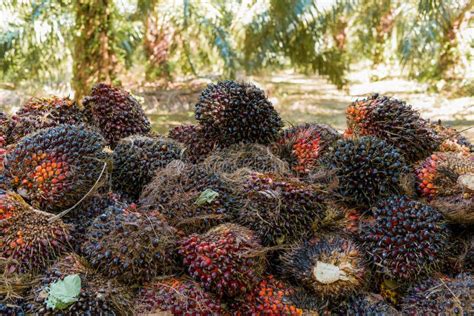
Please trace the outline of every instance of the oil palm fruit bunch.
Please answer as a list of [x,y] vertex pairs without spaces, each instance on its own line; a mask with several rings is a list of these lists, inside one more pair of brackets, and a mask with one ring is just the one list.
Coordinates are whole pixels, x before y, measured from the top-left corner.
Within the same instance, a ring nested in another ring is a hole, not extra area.
[[367,251],[371,255],[376,271],[395,279],[408,281],[427,274],[438,268],[444,257],[448,242],[448,230],[443,221],[443,216],[435,209],[418,201],[412,200],[402,195],[381,200],[373,210],[373,219],[364,221],[360,228],[361,238]]
[[84,98],[83,103],[86,110],[90,113],[93,124],[99,128],[110,146],[114,147],[120,139],[133,135],[144,135],[149,133],[151,129],[150,123],[138,101],[128,92],[116,87],[103,83],[99,83],[92,88],[91,95]]
[[264,91],[250,83],[243,83],[227,80],[214,84],[210,84],[202,92],[198,102],[195,107],[195,116],[198,122],[207,129],[216,130],[219,137],[218,141],[220,146],[226,146],[237,143],[255,143],[268,144],[274,141],[283,125],[281,118],[265,95]]
[[271,275],[264,277],[252,291],[248,293],[240,299],[236,300],[231,306],[234,311],[234,315],[240,316],[247,315],[281,315],[296,316],[303,315],[304,311],[293,304],[292,297],[295,291],[294,288],[275,278]]
[[155,280],[141,288],[136,299],[135,308],[136,313],[140,315],[151,314],[160,314],[166,312],[176,316],[185,315],[223,315],[227,314],[222,304],[221,300],[210,293],[203,290],[197,282],[183,277],[178,278],[172,277],[162,280]]
[[[107,279],[100,275],[89,266],[85,259],[75,254],[67,254],[59,259],[38,281],[31,291],[30,303],[28,305],[29,313],[40,316],[47,315],[130,315],[132,311],[131,300],[131,294],[127,288],[116,281],[112,279]],[[58,292],[70,300],[63,302],[64,298],[55,296],[55,287],[60,287],[62,284],[67,291]],[[79,288],[78,292],[69,291],[72,287],[71,283],[67,283],[72,277],[76,277],[77,283],[73,284]]]
[[366,294],[353,296],[347,299],[343,303],[339,302],[338,306],[332,309],[331,310],[331,315],[353,315],[357,316],[372,315],[388,315],[395,316],[402,315],[400,312],[384,300],[381,296],[377,294],[370,293]]
[[474,152],[474,145],[465,137],[459,132],[455,129],[444,125],[440,121],[431,124],[431,128],[435,131],[441,140],[441,143],[437,151],[446,152],[458,152],[465,153]]
[[16,262],[8,269],[12,271],[17,271],[21,273],[34,273],[39,272],[45,268],[60,255],[69,248],[69,227],[60,220],[52,218],[52,214],[45,213],[34,209],[25,202],[20,195],[13,192],[4,192],[3,190],[0,194],[0,257],[11,259]]
[[153,138],[145,136],[130,136],[120,141],[114,149],[113,158],[112,186],[115,191],[122,193],[133,199],[138,199],[144,186],[150,182],[158,169],[163,168],[172,161],[180,158],[182,150],[181,146],[177,143],[171,140],[163,138]]
[[474,311],[474,278],[471,274],[463,273],[452,279],[444,276],[432,277],[417,284],[412,287],[407,295],[403,300],[402,309],[403,315],[471,315]]
[[42,210],[57,212],[73,206],[99,185],[105,174],[108,156],[104,149],[105,142],[101,135],[82,126],[64,125],[41,130],[34,134],[24,137],[6,157],[4,162],[6,174],[10,177],[13,188],[34,206]]
[[330,170],[334,170],[338,185],[334,192],[342,197],[342,201],[353,206],[364,206],[375,203],[379,198],[390,195],[399,191],[399,186],[400,180],[403,174],[407,173],[409,169],[403,157],[397,149],[385,141],[372,136],[366,136],[359,138],[342,140],[338,141],[331,153],[325,161],[325,166]]
[[174,128],[169,131],[168,137],[177,141],[183,144],[185,148],[185,153],[184,155],[185,159],[193,163],[198,163],[203,161],[217,146],[217,133],[211,128],[204,128],[202,125],[180,125]]
[[257,284],[261,275],[265,269],[265,261],[263,249],[254,233],[246,228],[233,224],[224,224],[213,228],[204,234],[193,234],[181,240],[179,244],[179,253],[183,260],[183,263],[189,275],[195,280],[206,290],[213,292],[219,297],[234,297],[251,291]]
[[100,215],[89,228],[87,236],[90,238],[83,244],[82,251],[93,267],[110,277],[116,277],[119,281],[130,284],[150,282],[154,277],[172,272],[174,265],[174,257],[173,253],[176,243],[176,230],[167,223],[159,213],[155,212],[142,213],[137,211],[132,206],[121,211],[114,209]]
[[140,199],[140,205],[145,209],[158,209],[167,219],[171,225],[181,230],[186,234],[198,233],[202,233],[213,227],[223,223],[229,221],[232,215],[238,207],[238,201],[234,196],[230,187],[222,179],[218,174],[208,171],[201,166],[177,161],[171,163],[165,168],[157,172],[152,182],[148,185],[144,189]]
[[238,223],[255,231],[261,239],[263,245],[268,246],[273,246],[285,243],[289,243],[299,239],[305,235],[311,234],[313,227],[324,215],[324,209],[322,205],[322,193],[314,186],[305,183],[295,178],[284,177],[274,174],[253,173],[245,180],[241,195],[242,202],[244,206],[240,210],[237,216]]
[[10,119],[4,112],[0,112],[0,148],[5,148],[8,143],[10,132],[12,125],[12,123]]
[[54,96],[47,98],[35,98],[31,99],[24,104],[20,110],[15,113],[12,118],[12,128],[10,134],[9,133],[10,142],[14,143],[18,141],[23,137],[29,134],[45,128],[54,127],[62,124],[79,125],[88,123],[88,119],[76,102],[68,98],[61,98]]
[[361,136],[372,135],[384,140],[389,144],[396,147],[404,156],[407,162],[411,163],[425,158],[438,148],[440,144],[440,139],[427,121],[423,120],[417,112],[404,102],[396,99],[375,94],[367,98],[356,101],[349,105],[346,112],[347,124],[346,136]]
[[327,152],[328,148],[341,138],[341,135],[333,128],[325,124],[306,123],[300,125],[294,126],[284,130],[275,142],[273,146],[273,150],[279,157],[288,162],[293,170],[299,174],[306,174],[317,165],[321,156]]
[[314,292],[314,294],[322,298],[338,298],[361,291],[364,287],[368,269],[364,254],[352,240],[333,235],[329,235],[321,238],[314,238],[308,241],[293,244],[289,249],[284,251],[280,256],[280,261],[279,268],[281,275],[298,284],[301,285]]

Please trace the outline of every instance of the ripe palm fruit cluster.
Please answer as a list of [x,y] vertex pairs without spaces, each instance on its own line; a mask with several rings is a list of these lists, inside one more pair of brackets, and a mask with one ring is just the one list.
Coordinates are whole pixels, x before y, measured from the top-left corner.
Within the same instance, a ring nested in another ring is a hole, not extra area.
[[45,213],[34,209],[30,206],[16,193],[3,191],[0,195],[0,257],[12,259],[16,262],[9,269],[23,273],[32,272],[39,272],[45,268],[62,253],[68,249],[70,237],[69,232],[69,228],[60,219],[53,219],[51,214]]
[[[67,254],[59,259],[38,281],[31,291],[32,296],[28,305],[29,312],[39,316],[48,315],[128,315],[132,312],[131,299],[131,293],[126,287],[113,280],[108,280],[91,269],[84,258],[74,254]],[[60,309],[47,306],[48,295],[45,295],[54,283],[63,280],[66,276],[79,275],[81,282],[80,294],[70,306]]]
[[122,193],[133,199],[138,199],[144,186],[150,182],[157,170],[164,167],[172,161],[180,158],[182,149],[178,144],[171,140],[163,138],[153,138],[145,136],[130,136],[120,141],[114,149],[113,158],[112,186],[115,191]]
[[337,315],[360,315],[358,316],[367,315],[390,315],[394,316],[403,315],[388,303],[379,295],[371,293],[371,294],[357,296],[351,297],[335,308],[331,309],[331,313]]
[[257,285],[260,277],[265,269],[264,255],[258,239],[252,231],[240,226],[233,224],[223,224],[212,229],[202,235],[194,234],[181,240],[179,244],[179,253],[182,258],[184,266],[191,277],[201,284],[204,289],[213,292],[219,297],[234,297],[250,291]]
[[96,268],[109,277],[115,277],[122,282],[131,284],[148,282],[158,275],[162,275],[173,272],[174,266],[174,251],[176,243],[176,230],[167,223],[158,212],[140,213],[132,207],[120,210],[114,209],[98,216],[88,231],[88,240],[83,244],[82,251],[89,261],[92,267]]
[[279,315],[298,316],[303,315],[304,311],[296,306],[292,301],[292,297],[295,291],[293,287],[289,286],[271,275],[270,275],[263,278],[253,290],[245,295],[241,300],[236,301],[234,308],[236,310],[235,315],[239,316],[248,315]]
[[254,230],[258,234],[264,246],[274,246],[280,244],[290,243],[299,239],[303,236],[311,234],[314,224],[318,222],[323,215],[322,198],[322,192],[315,187],[307,184],[295,178],[288,178],[273,174],[269,174],[253,173],[245,180],[242,191],[243,206],[240,210],[237,216],[237,221],[242,225]]
[[99,83],[92,88],[91,95],[84,98],[83,103],[86,110],[90,113],[92,123],[99,128],[110,146],[114,147],[120,139],[133,135],[144,135],[149,133],[151,129],[150,123],[138,101],[128,92],[121,89],[104,83]]
[[290,164],[291,168],[298,174],[306,174],[312,170],[317,164],[322,155],[326,153],[329,147],[333,145],[337,140],[341,138],[340,134],[333,128],[324,124],[307,123],[291,127],[283,131],[273,146],[275,153]]
[[61,211],[74,205],[78,202],[90,191],[97,187],[106,170],[108,154],[104,150],[104,139],[97,133],[82,126],[64,125],[41,130],[33,135],[24,137],[6,157],[4,162],[6,174],[10,177],[10,181],[13,188],[34,206],[42,210],[55,211]]
[[234,197],[229,186],[221,178],[219,174],[208,171],[200,165],[194,165],[187,163],[181,163],[176,162],[170,164],[165,168],[158,172],[151,183],[145,188],[139,202],[143,208],[152,209],[158,209],[166,217],[170,224],[183,231],[187,234],[204,232],[211,228],[227,221],[238,206],[238,201]]
[[398,148],[408,162],[415,162],[428,156],[440,146],[440,140],[436,133],[430,126],[429,122],[421,118],[418,112],[414,110],[404,102],[391,98],[375,94],[367,98],[356,101],[347,108],[346,116],[348,129],[346,131],[346,136],[361,136],[370,135],[375,136]]
[[10,142],[17,142],[23,137],[29,134],[45,128],[54,127],[63,124],[78,125],[88,123],[88,119],[76,102],[68,98],[59,98],[54,96],[49,98],[34,98],[25,103],[12,117],[12,128],[9,136]]
[[183,277],[179,278],[172,277],[164,280],[155,280],[141,288],[136,299],[135,308],[136,313],[141,314],[158,314],[167,312],[177,316],[184,315],[222,315],[227,314],[222,304],[221,300],[210,293],[203,290],[197,282]]
[[185,159],[193,163],[197,163],[203,161],[217,146],[217,133],[212,129],[197,125],[181,125],[174,128],[169,131],[168,137],[177,141],[183,144],[185,148]]
[[227,80],[213,84],[209,84],[205,90],[203,90],[198,102],[195,107],[195,115],[196,119],[204,128],[214,130],[218,136],[218,144],[223,147],[237,143],[254,143],[269,144],[275,140],[283,125],[279,115],[265,95],[264,91],[250,83],[243,83]]
[[471,315],[474,311],[474,278],[471,274],[463,273],[452,279],[445,277],[436,277],[425,280],[413,286],[409,291],[406,297],[404,297],[402,307],[403,315]]
[[368,204],[372,204],[382,197],[391,195],[398,192],[401,176],[409,171],[409,169],[403,157],[396,148],[390,145],[386,141],[370,136],[365,136],[360,138],[343,140],[338,141],[331,154],[326,160],[325,165],[330,170],[335,170],[335,174],[338,183],[336,193],[341,196],[342,200],[351,205],[363,206]]
[[12,125],[10,118],[3,112],[0,112],[0,148],[5,148],[8,142],[8,139]]
[[364,254],[352,240],[331,235],[324,238],[317,238],[300,243],[294,244],[290,249],[283,252],[280,257],[280,263],[279,268],[282,274],[297,284],[302,285],[314,292],[314,294],[322,298],[335,298],[355,293],[359,293],[364,287],[368,270]]
[[435,131],[442,142],[438,149],[439,151],[444,152],[458,152],[465,153],[474,152],[474,145],[466,138],[453,128],[445,126],[439,121],[431,124],[431,128]]
[[375,266],[376,271],[398,280],[408,280],[417,278],[430,273],[431,270],[435,270],[442,261],[445,254],[448,241],[448,231],[443,222],[443,217],[436,209],[402,195],[403,196],[394,196],[381,201],[373,211],[373,219],[367,221],[360,227],[361,238]]

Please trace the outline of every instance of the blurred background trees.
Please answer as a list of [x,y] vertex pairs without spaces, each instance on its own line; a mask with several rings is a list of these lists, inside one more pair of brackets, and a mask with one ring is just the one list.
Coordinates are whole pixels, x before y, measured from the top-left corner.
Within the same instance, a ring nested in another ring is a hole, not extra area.
[[435,89],[441,79],[451,85],[473,86],[472,81],[466,82],[466,73],[473,69],[474,36],[464,36],[465,32],[473,27],[474,0],[220,0],[2,0],[0,6],[0,81],[10,85],[33,84],[64,86],[65,90],[72,89],[78,99],[97,81],[117,82],[131,78],[140,82],[202,77],[225,78],[285,69],[291,69],[301,73],[321,74],[341,89],[347,84],[348,74],[357,63],[367,63],[375,69],[381,65],[401,69],[404,76],[431,84]]

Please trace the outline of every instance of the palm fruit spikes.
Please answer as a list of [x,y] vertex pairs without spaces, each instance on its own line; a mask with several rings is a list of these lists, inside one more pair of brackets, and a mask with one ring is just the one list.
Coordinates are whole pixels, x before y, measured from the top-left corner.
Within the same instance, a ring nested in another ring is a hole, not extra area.
[[179,244],[179,253],[183,259],[183,263],[189,275],[198,282],[199,282],[204,289],[213,292],[219,297],[234,297],[250,291],[257,285],[259,278],[265,269],[264,254],[262,247],[253,232],[243,227],[233,224],[223,224],[212,229],[203,235],[194,234],[181,240]]
[[234,315],[240,316],[247,315],[281,315],[296,316],[303,315],[304,311],[293,304],[291,300],[295,290],[290,286],[276,279],[271,275],[264,277],[253,290],[240,299],[235,301],[232,306],[235,311]]
[[[90,267],[85,259],[75,254],[67,254],[59,259],[37,282],[31,292],[31,299],[28,305],[29,313],[40,316],[53,315],[125,315],[131,315],[132,311],[131,298],[130,290],[120,284],[115,280],[107,279],[100,275]],[[69,306],[64,309],[54,308],[47,305],[48,295],[45,295],[56,282],[64,280],[68,276],[75,276],[76,274],[80,279],[80,293],[74,302]]]
[[315,295],[322,298],[336,298],[359,292],[364,288],[368,270],[363,253],[352,240],[330,235],[322,238],[313,238],[312,240],[295,244],[288,250],[283,252],[280,257],[281,263],[279,267],[282,275],[314,292]]
[[15,113],[12,118],[12,128],[9,137],[9,141],[13,143],[18,141],[23,137],[29,134],[45,128],[54,127],[62,124],[79,125],[88,123],[88,119],[76,102],[68,98],[61,98],[54,96],[47,98],[36,98],[30,99],[27,103],[23,105],[21,109]]
[[151,181],[157,170],[164,167],[172,161],[180,158],[182,149],[178,144],[171,140],[162,138],[154,138],[143,136],[130,136],[120,141],[114,149],[113,158],[112,186],[117,192],[122,193],[133,199],[138,199],[144,186]]
[[168,137],[177,141],[183,144],[185,148],[184,157],[187,160],[193,163],[199,163],[209,156],[214,149],[217,148],[217,136],[216,132],[209,128],[205,128],[199,125],[181,125],[176,127],[175,127],[169,131]]
[[448,242],[448,230],[444,224],[442,215],[434,208],[404,196],[393,196],[378,203],[377,207],[373,209],[373,220],[366,220],[360,227],[361,238],[367,251],[371,255],[376,271],[398,280],[412,280],[427,274],[431,271],[438,268],[444,257]]
[[108,155],[104,150],[104,139],[97,133],[79,126],[65,125],[58,126],[42,130],[32,135],[23,138],[6,157],[5,166],[6,174],[10,177],[13,188],[35,207],[44,210],[56,212],[73,206],[98,186],[106,171]]
[[135,306],[135,312],[140,315],[147,314],[159,314],[167,312],[177,316],[184,315],[206,315],[206,316],[227,314],[225,311],[220,299],[205,291],[201,288],[197,282],[182,277],[180,278],[171,277],[163,280],[155,280],[141,288],[139,291]]
[[151,281],[154,277],[173,272],[174,266],[174,257],[173,253],[176,243],[176,230],[167,223],[158,212],[139,213],[133,205],[124,210],[114,208],[99,216],[90,227],[87,234],[88,240],[83,244],[82,251],[93,267],[97,269],[107,276],[116,278],[120,281],[129,284],[138,284]]
[[9,268],[13,271],[17,271],[21,273],[32,272],[39,272],[45,268],[56,258],[69,248],[69,239],[70,241],[69,228],[61,220],[52,218],[52,214],[45,213],[34,209],[30,206],[17,194],[13,192],[2,192],[0,196],[0,257],[12,259],[16,262]]
[[396,148],[390,145],[386,141],[370,136],[367,136],[356,139],[350,139],[338,141],[330,155],[325,160],[325,165],[330,171],[334,170],[338,185],[336,186],[335,193],[341,196],[342,200],[352,206],[364,206],[375,203],[379,198],[390,195],[399,191],[400,180],[403,174],[408,173],[409,169],[403,157]]
[[320,157],[324,154],[331,145],[341,138],[340,134],[336,130],[329,126],[324,124],[307,123],[297,126],[291,127],[283,131],[280,136],[275,142],[273,146],[273,151],[281,158],[288,162],[293,170],[299,174],[306,174],[316,166]]
[[91,113],[93,125],[100,129],[105,138],[108,142],[110,146],[114,147],[120,139],[133,135],[145,135],[149,133],[151,129],[150,123],[138,101],[128,92],[116,87],[103,83],[99,83],[92,88],[91,95],[84,98],[83,103],[86,110]]
[[347,109],[346,115],[348,128],[345,134],[347,136],[361,136],[372,135],[384,140],[389,144],[394,146],[399,149],[409,163],[424,159],[437,149],[440,144],[440,139],[431,127],[429,123],[421,118],[418,112],[414,110],[404,102],[384,96],[375,94],[367,98],[353,102]]
[[408,294],[403,299],[402,309],[403,315],[471,315],[474,311],[474,277],[470,274],[464,273],[452,279],[444,276],[434,277],[423,281],[415,285],[410,289]]
[[315,186],[307,184],[295,178],[288,178],[273,174],[269,174],[253,173],[245,180],[242,191],[242,202],[244,206],[240,210],[237,217],[237,222],[242,225],[254,230],[261,240],[263,245],[268,246],[273,246],[285,243],[293,242],[306,235],[311,234],[314,224],[318,222],[323,217],[322,194]]
[[207,88],[203,90],[199,100],[195,107],[195,116],[198,122],[206,128],[217,131],[219,145],[224,147],[230,145],[241,142],[246,143],[255,143],[268,144],[274,141],[283,125],[280,117],[269,100],[266,97],[264,91],[250,83],[240,83],[233,81],[227,80],[213,84],[209,84]]

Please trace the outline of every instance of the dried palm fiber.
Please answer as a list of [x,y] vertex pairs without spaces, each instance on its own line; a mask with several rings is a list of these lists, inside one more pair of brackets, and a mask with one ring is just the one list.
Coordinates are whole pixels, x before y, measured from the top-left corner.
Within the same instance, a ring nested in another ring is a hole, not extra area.
[[192,163],[197,163],[201,162],[212,153],[212,151],[218,147],[217,140],[217,132],[211,128],[206,128],[199,125],[181,125],[174,128],[169,131],[168,137],[177,141],[183,144],[185,148],[184,155],[184,159]]
[[12,128],[9,134],[9,142],[13,143],[17,142],[23,137],[29,134],[45,128],[54,127],[63,124],[75,125],[88,124],[88,119],[76,102],[68,98],[61,98],[54,96],[47,98],[33,98],[27,101],[12,117]]
[[272,146],[273,152],[280,158],[289,163],[292,170],[301,175],[305,175],[317,166],[322,155],[326,154],[328,150],[341,136],[335,129],[326,124],[308,123],[303,124],[291,127],[284,130]]
[[253,144],[236,144],[226,148],[214,151],[202,164],[209,171],[220,174],[231,174],[239,170],[244,168],[252,171],[265,173],[266,172],[285,174],[289,174],[289,168],[287,163],[280,159],[272,153],[269,147],[263,145]]
[[290,178],[281,175],[269,173],[252,173],[237,180],[235,186],[243,205],[238,212],[236,222],[255,231],[265,246],[274,246],[294,242],[306,235],[310,235],[325,216],[323,204],[323,191],[315,185],[305,183],[296,178]]
[[[124,315],[132,315],[132,294],[130,288],[119,283],[116,280],[104,277],[91,268],[85,259],[73,253],[62,256],[36,283],[31,293],[28,306],[29,312],[39,316],[54,315]],[[76,301],[71,305],[61,310],[54,310],[46,305],[48,289],[54,283],[61,280],[70,275],[78,275],[81,280],[81,285],[80,294]]]
[[167,219],[171,225],[185,232],[186,234],[203,232],[212,227],[230,220],[231,216],[238,207],[238,200],[234,198],[231,188],[221,178],[217,173],[208,171],[199,165],[195,165],[178,161],[174,161],[165,168],[159,171],[151,182],[144,189],[140,199],[140,205],[145,209],[159,210]]
[[418,112],[404,102],[396,99],[375,94],[365,99],[359,100],[352,103],[347,109],[346,115],[348,128],[345,135],[349,137],[355,137],[371,135],[384,140],[389,144],[397,148],[405,158],[408,163],[411,163],[427,157],[438,148],[441,142],[440,138],[430,126],[429,122],[421,118]]
[[83,126],[61,125],[55,127],[44,129],[23,138],[5,158],[5,173],[11,180],[12,187],[35,207],[46,211],[59,212],[75,206],[83,199],[103,184],[106,177],[108,163],[111,157],[104,147],[105,142],[100,134]]
[[0,315],[20,315],[23,311],[23,305],[22,307],[23,300],[32,286],[37,282],[37,276],[31,273],[18,273],[9,271],[9,267],[15,266],[18,262],[12,262],[13,259],[7,259],[0,256]]
[[0,197],[0,256],[11,260],[14,265],[7,268],[11,271],[17,271],[21,273],[31,273],[40,272],[65,251],[70,247],[69,226],[64,224],[61,220],[56,218],[51,214],[36,210],[25,202],[20,195],[13,192],[1,192]]

